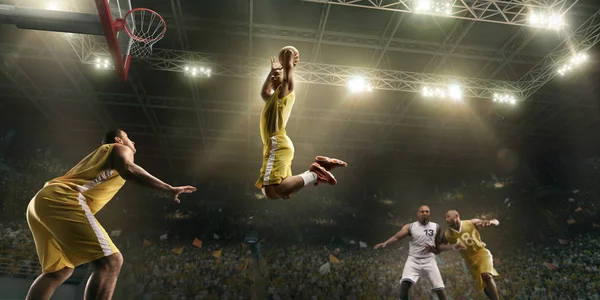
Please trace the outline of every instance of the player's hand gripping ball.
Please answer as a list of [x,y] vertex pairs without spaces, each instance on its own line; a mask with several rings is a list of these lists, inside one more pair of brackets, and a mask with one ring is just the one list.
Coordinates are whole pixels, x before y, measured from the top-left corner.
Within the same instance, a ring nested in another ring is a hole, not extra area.
[[282,48],[279,53],[279,60],[282,65],[283,65],[284,61],[284,57],[285,53],[287,50],[291,50],[293,53],[293,63],[295,67],[299,61],[299,52],[295,47],[291,46],[286,46]]

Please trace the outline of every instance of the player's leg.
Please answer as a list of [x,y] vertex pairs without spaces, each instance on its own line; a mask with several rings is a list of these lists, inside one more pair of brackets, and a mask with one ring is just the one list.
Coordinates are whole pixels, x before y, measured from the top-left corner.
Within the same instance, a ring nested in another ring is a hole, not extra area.
[[111,299],[122,263],[122,257],[118,249],[113,243],[109,236],[93,215],[83,195],[79,194],[64,186],[58,185],[52,187],[41,201],[35,201],[34,212],[40,221],[51,233],[60,249],[63,260],[56,260],[63,265],[69,263],[72,267],[91,262],[95,267],[86,287],[85,299]]
[[406,281],[402,281],[400,285],[399,298],[401,300],[407,300],[410,298],[408,298],[410,287],[412,286],[412,282],[405,280]]
[[489,250],[485,249],[478,255],[477,270],[476,270],[479,276],[480,290],[483,290],[487,297],[493,300],[499,299],[499,296],[495,282],[493,277],[499,275],[493,266],[493,258]]
[[112,298],[117,281],[123,262],[123,256],[119,253],[115,253],[111,255],[94,261],[93,260],[94,270],[89,279],[85,291],[85,299],[110,299]]
[[483,281],[485,285],[484,292],[489,299],[494,300],[499,300],[499,296],[497,288],[493,277],[492,274],[488,273],[481,273],[482,281]]
[[70,277],[74,269],[71,267],[66,267],[63,261],[60,249],[50,233],[36,217],[30,207],[28,207],[27,216],[27,221],[34,238],[37,253],[44,271],[33,283],[29,289],[26,300],[41,299],[50,299],[55,291],[64,281]]
[[44,273],[37,277],[31,286],[26,296],[26,300],[46,300],[51,298],[57,288],[65,281],[70,277],[74,270],[75,269],[66,267],[60,270],[50,273]]
[[[282,180],[280,184],[269,185],[265,186],[265,195],[271,200],[273,195],[276,198],[290,199],[292,195],[296,193],[304,187],[310,184],[313,184],[319,182],[326,182],[334,186],[337,182],[332,174],[316,163],[313,163],[310,167],[308,171],[298,175],[286,177]],[[291,174],[291,165],[288,170]]]
[[423,266],[423,273],[425,273],[429,279],[431,283],[432,287],[432,291],[434,291],[437,295],[439,300],[447,300],[447,295],[445,291],[445,286],[435,258],[432,258],[428,263]]
[[421,273],[421,269],[417,261],[413,257],[409,256],[404,266],[402,276],[400,287],[400,300],[408,300],[409,290],[411,286],[417,282],[419,278]]

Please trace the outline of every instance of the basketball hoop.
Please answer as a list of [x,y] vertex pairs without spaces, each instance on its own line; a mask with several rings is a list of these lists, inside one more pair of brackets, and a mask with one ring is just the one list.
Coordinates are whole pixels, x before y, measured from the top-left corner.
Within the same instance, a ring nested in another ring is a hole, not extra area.
[[128,11],[122,20],[117,20],[125,31],[132,39],[131,51],[130,54],[134,57],[144,58],[149,57],[152,53],[152,46],[157,42],[163,38],[166,32],[166,23],[162,16],[152,10],[145,8],[138,8]]

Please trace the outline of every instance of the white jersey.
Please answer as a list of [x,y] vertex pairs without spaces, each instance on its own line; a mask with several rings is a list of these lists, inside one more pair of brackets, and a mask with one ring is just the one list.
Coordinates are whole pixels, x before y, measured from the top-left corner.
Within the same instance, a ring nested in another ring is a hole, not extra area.
[[438,224],[433,222],[430,222],[425,225],[421,224],[421,223],[417,221],[410,224],[409,235],[411,238],[409,242],[409,256],[420,259],[425,258],[434,258],[435,254],[425,251],[426,245],[435,245],[435,239],[439,232],[440,228]]

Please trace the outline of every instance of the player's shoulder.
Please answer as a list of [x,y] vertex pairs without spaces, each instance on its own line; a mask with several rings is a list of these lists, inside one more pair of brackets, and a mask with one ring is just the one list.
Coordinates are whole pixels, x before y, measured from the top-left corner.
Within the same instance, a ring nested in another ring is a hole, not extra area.
[[462,226],[474,227],[475,226],[472,220],[468,219],[470,220],[461,220]]

